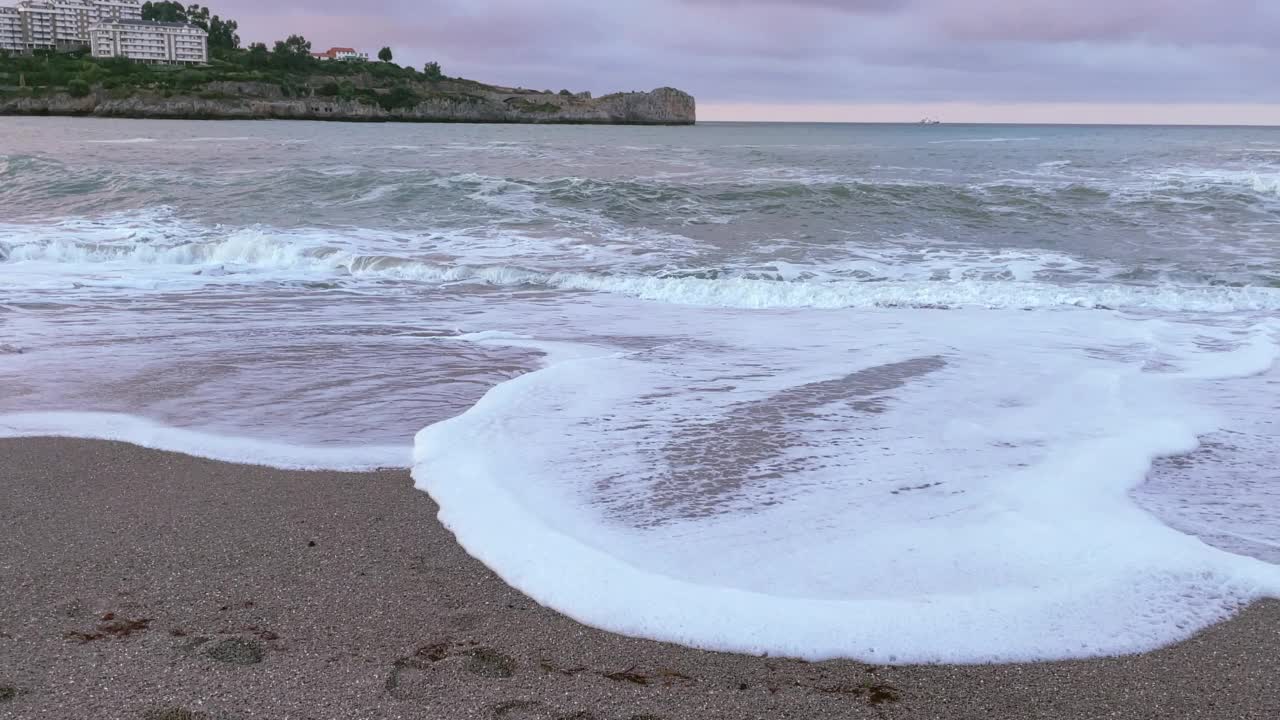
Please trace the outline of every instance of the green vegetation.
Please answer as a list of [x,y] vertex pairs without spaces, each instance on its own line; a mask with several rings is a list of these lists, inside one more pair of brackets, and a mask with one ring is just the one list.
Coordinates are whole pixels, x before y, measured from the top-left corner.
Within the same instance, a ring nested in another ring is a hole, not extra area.
[[142,18],[149,21],[172,22],[186,22],[199,26],[207,31],[210,51],[213,55],[222,50],[233,50],[239,48],[240,39],[237,33],[239,23],[229,19],[224,21],[218,15],[212,15],[209,8],[194,4],[185,7],[178,2],[166,1],[164,2],[145,2],[142,9]]
[[[248,98],[312,98],[379,108],[388,112],[411,110],[424,102],[466,104],[482,103],[493,88],[474,81],[445,76],[438,61],[427,62],[420,70],[395,64],[389,46],[378,51],[379,62],[321,60],[312,56],[312,43],[297,33],[270,45],[255,42],[242,49],[236,21],[213,14],[207,6],[169,1],[144,3],[143,19],[165,22],[189,22],[209,31],[210,59],[207,65],[189,66],[147,64],[120,58],[92,58],[85,49],[73,52],[36,51],[29,55],[0,52],[0,103],[17,98],[48,98],[62,93],[77,98],[93,96],[99,101],[137,99],[145,101],[171,97],[213,100],[242,100]],[[507,107],[524,112],[554,114],[562,109],[561,100],[551,101],[530,90],[516,90],[524,96],[507,100]],[[562,89],[558,95],[572,98],[570,91]]]
[[39,50],[28,56],[0,52],[0,101],[14,97],[43,97],[62,92],[78,98],[96,93],[104,98],[195,96],[205,99],[232,99],[248,95],[263,96],[279,95],[288,98],[316,97],[380,107],[387,111],[410,109],[426,100],[476,102],[475,91],[485,87],[477,82],[446,78],[437,62],[427,63],[422,72],[393,64],[390,47],[379,51],[380,63],[321,61],[311,56],[312,43],[296,33],[274,43],[273,48],[258,42],[241,49],[237,21],[214,16],[208,7],[170,2],[146,2],[143,9],[144,19],[167,22],[190,22],[210,31],[210,62],[203,66],[175,66],[138,63],[121,58],[90,58],[85,51],[66,53]]

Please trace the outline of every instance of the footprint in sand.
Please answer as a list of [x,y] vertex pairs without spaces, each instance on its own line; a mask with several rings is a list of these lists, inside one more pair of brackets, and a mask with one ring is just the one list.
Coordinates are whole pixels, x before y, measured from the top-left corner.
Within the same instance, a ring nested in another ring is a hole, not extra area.
[[210,716],[202,712],[188,710],[180,707],[168,707],[149,710],[143,714],[142,720],[210,720]]
[[516,662],[512,658],[487,647],[480,647],[465,651],[461,654],[467,658],[463,668],[468,672],[484,677],[497,678],[509,678],[515,674]]
[[238,665],[250,665],[259,663],[263,660],[265,653],[263,645],[255,640],[233,637],[221,641],[209,647],[205,654],[211,658],[226,663]]
[[385,684],[386,689],[395,697],[404,699],[418,694],[418,688],[424,685],[435,685],[448,676],[462,672],[482,678],[502,680],[514,676],[518,666],[514,659],[490,647],[438,642],[421,647],[411,656],[403,657],[395,661]]

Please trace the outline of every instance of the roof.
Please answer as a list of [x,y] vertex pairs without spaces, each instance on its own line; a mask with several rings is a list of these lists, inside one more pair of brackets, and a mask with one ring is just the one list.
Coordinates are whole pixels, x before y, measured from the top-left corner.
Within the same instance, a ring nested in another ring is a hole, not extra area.
[[103,20],[100,24],[116,24],[133,26],[152,27],[187,28],[197,30],[208,33],[204,29],[191,23],[175,22],[151,21],[131,19],[118,18],[114,19]]

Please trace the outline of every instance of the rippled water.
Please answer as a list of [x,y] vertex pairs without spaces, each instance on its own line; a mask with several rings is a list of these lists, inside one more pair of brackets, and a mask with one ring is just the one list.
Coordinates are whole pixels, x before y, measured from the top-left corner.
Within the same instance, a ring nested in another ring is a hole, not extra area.
[[600,627],[708,647],[898,661],[1069,657],[1146,649],[1184,636],[1258,596],[1280,594],[1280,477],[1275,454],[1280,386],[1280,130],[1248,129],[703,124],[687,128],[556,127],[1,119],[0,147],[0,433],[109,436],[227,459],[306,467],[410,466],[466,548],[534,598]]

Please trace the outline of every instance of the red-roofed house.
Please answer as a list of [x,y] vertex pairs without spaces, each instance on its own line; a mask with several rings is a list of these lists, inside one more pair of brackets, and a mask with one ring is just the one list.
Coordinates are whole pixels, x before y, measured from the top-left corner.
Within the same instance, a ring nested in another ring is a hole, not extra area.
[[312,57],[321,60],[364,61],[368,60],[368,53],[359,52],[352,48],[346,47],[332,47],[324,52],[316,53],[312,53]]

